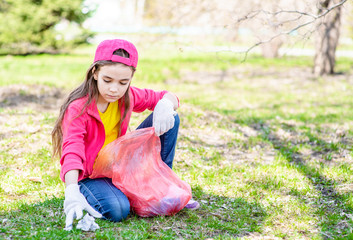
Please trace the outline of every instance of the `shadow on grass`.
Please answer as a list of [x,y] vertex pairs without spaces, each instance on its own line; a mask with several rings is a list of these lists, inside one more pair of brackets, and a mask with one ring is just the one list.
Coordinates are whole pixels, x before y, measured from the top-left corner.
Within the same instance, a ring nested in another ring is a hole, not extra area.
[[[291,141],[287,142],[280,139],[269,131],[270,127],[262,121],[259,124],[249,125],[256,131],[257,131],[263,140],[271,142],[274,148],[293,166],[307,178],[319,193],[321,196],[312,203],[312,207],[316,209],[315,213],[318,220],[317,226],[320,231],[323,238],[327,239],[347,237],[353,237],[352,231],[353,219],[350,217],[353,209],[349,204],[349,194],[341,194],[336,191],[335,186],[338,184],[334,180],[324,176],[320,170],[330,162],[324,160],[323,158],[320,167],[310,163],[310,159],[304,158],[303,154],[298,151],[299,143]],[[307,144],[319,146],[321,150],[312,154],[325,156],[329,152],[338,152],[339,148],[314,135],[310,131],[305,134],[309,139]],[[293,191],[291,194],[304,202],[307,202],[307,197]],[[293,127],[291,130],[296,131]],[[344,144],[345,140],[341,143]]]
[[20,238],[33,239],[173,239],[177,238],[186,239],[192,239],[221,238],[225,237],[234,238],[248,235],[259,231],[266,214],[264,210],[256,203],[250,203],[240,198],[230,198],[209,194],[204,192],[199,187],[193,190],[196,199],[202,199],[201,206],[198,210],[189,210],[185,209],[173,216],[161,216],[149,218],[142,218],[132,214],[124,221],[119,223],[114,223],[104,220],[95,220],[100,225],[100,229],[94,232],[83,232],[80,230],[75,230],[68,232],[63,230],[65,223],[65,216],[63,212],[63,198],[54,198],[33,204],[22,204],[15,210],[6,212],[0,211],[0,238],[9,239],[16,239]]
[[193,196],[200,202],[202,207],[195,211],[188,211],[185,213],[189,216],[194,216],[196,221],[192,224],[195,231],[198,231],[203,234],[195,237],[205,238],[210,237],[224,236],[237,237],[247,236],[251,233],[259,232],[262,227],[262,223],[267,215],[265,211],[259,203],[253,202],[251,203],[241,198],[233,198],[215,195],[204,192],[201,188],[198,187],[193,189]]

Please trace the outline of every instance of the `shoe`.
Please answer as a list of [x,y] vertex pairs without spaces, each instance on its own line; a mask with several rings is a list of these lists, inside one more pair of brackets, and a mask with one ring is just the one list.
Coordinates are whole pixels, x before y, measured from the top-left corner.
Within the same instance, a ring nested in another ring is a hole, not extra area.
[[184,208],[190,209],[191,210],[195,210],[199,208],[200,206],[200,204],[196,201],[192,199],[191,198]]

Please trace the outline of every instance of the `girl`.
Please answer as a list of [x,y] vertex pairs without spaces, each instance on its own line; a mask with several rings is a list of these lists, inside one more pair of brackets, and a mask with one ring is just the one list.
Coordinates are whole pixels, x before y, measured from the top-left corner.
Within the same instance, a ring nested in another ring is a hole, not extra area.
[[[179,105],[179,100],[175,95],[166,91],[155,91],[148,89],[141,89],[130,86],[132,78],[136,70],[138,59],[138,53],[134,45],[126,40],[116,39],[102,41],[97,48],[93,64],[89,67],[84,82],[70,94],[60,109],[60,113],[52,133],[54,155],[60,155],[61,170],[60,177],[66,184],[64,207],[64,211],[66,215],[66,227],[71,226],[74,219],[82,218],[82,210],[85,210],[94,217],[107,219],[118,222],[126,218],[130,210],[130,205],[126,196],[117,188],[113,185],[111,179],[106,178],[90,179],[89,177],[92,172],[94,163],[100,150],[106,145],[126,133],[132,112],[141,112],[147,109],[154,111],[139,125],[138,129],[154,126],[156,135],[160,137],[161,143],[161,159],[172,169],[180,119],[175,111]],[[191,199],[186,208],[195,209],[199,207],[199,203]]]

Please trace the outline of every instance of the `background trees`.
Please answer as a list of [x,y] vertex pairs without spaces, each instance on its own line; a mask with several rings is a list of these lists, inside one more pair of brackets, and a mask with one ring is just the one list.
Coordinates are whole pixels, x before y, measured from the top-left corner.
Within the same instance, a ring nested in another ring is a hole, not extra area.
[[[295,1],[294,0],[264,1],[255,0],[249,1],[242,1],[238,0],[230,1],[218,0],[220,1],[210,0],[206,1],[196,0],[191,1],[181,0],[173,1],[171,4],[161,0],[146,0],[146,18],[154,24],[165,24],[175,26],[181,26],[187,23],[193,25],[206,26],[221,29],[227,32],[228,36],[235,42],[240,42],[241,34],[240,30],[246,30],[252,33],[245,36],[246,48],[245,53],[247,53],[257,46],[261,46],[263,57],[277,57],[280,47],[285,43],[288,45],[291,41],[294,45],[300,42],[311,42],[315,47],[315,52],[313,72],[316,75],[330,74],[334,73],[335,59],[335,53],[339,40],[343,11],[350,3],[346,0],[321,0],[311,1],[307,0]],[[346,11],[345,14],[352,14],[352,11]]]
[[[84,42],[93,34],[82,28],[82,24],[92,13],[91,8],[87,7],[89,3],[105,6],[105,11],[113,9],[113,13],[109,18],[105,12],[101,13],[100,22],[94,25],[99,28],[103,25],[108,26],[110,32],[127,31],[141,33],[148,28],[160,27],[152,32],[164,35],[170,33],[175,34],[174,39],[183,38],[183,34],[201,35],[196,44],[209,44],[213,46],[215,42],[222,42],[232,47],[231,51],[246,54],[256,49],[261,51],[262,55],[267,58],[279,57],[282,47],[296,47],[307,43],[316,52],[313,61],[313,73],[317,75],[330,74],[334,73],[336,49],[340,41],[342,26],[349,26],[353,29],[349,19],[353,12],[352,7],[352,1],[344,0],[269,0],[265,1],[255,0],[248,1],[234,0],[177,0],[173,1],[153,0],[133,0],[129,1],[101,0],[60,0],[56,1],[44,0],[2,0],[0,4],[0,17],[5,20],[0,22],[0,53],[9,53],[22,54],[42,52],[52,52]],[[240,46],[242,51],[234,51],[234,48]],[[62,26],[70,26],[69,29],[62,30]]]
[[[78,44],[85,41],[91,35],[88,31],[83,29],[81,25],[86,18],[90,15],[91,11],[83,6],[84,0],[58,0],[54,1],[48,0],[2,0],[0,3],[0,18],[2,19],[0,23],[0,43],[1,53],[23,54],[43,52],[54,52],[60,49]],[[65,29],[66,32],[60,32],[60,28],[57,23],[71,27],[71,29]]]

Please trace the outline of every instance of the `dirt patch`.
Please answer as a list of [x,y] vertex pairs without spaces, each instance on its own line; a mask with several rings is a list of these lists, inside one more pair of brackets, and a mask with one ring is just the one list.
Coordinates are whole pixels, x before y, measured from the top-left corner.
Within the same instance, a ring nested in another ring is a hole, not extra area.
[[28,153],[35,153],[44,148],[50,149],[50,134],[57,116],[60,105],[65,97],[65,93],[60,89],[42,85],[11,85],[0,88],[0,144],[2,151],[11,156],[19,158],[19,159]]
[[11,86],[1,87],[0,90],[0,108],[22,108],[27,106],[31,106],[35,109],[57,109],[62,100],[64,96],[64,92],[60,89],[43,85],[9,85]]
[[[278,67],[268,68],[254,68],[253,66],[249,67],[241,64],[237,66],[222,70],[208,70],[200,71],[180,70],[180,79],[170,78],[165,82],[169,84],[188,83],[193,83],[202,85],[233,81],[235,79],[247,79],[249,86],[260,85],[269,88],[277,88],[283,85],[290,85],[294,87],[303,88],[303,85],[311,84],[313,82],[318,81],[319,78],[313,74],[311,68],[305,67],[291,67],[290,70],[285,67],[278,69]],[[343,81],[348,81],[353,84],[353,80],[352,73],[346,73],[344,74],[338,74],[327,76],[323,79],[329,83],[335,83]],[[166,73],[168,76],[170,73]]]

